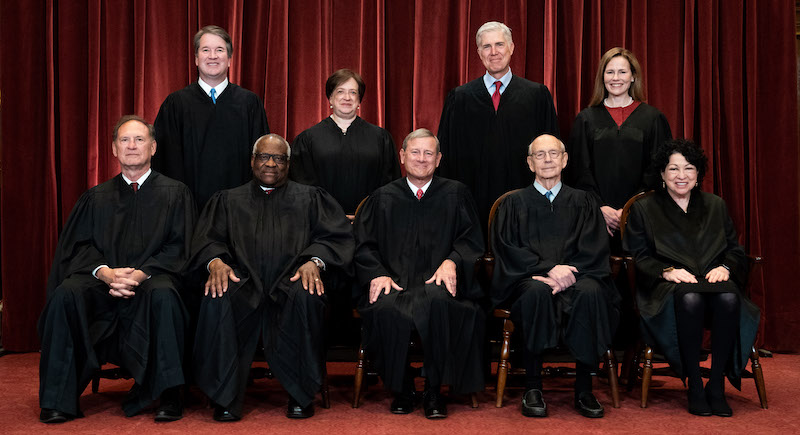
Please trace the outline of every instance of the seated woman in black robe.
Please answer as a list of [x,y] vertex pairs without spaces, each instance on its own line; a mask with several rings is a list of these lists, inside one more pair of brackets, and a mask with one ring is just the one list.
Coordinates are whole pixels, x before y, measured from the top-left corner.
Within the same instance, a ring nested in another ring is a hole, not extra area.
[[[699,187],[706,170],[707,160],[702,149],[691,141],[675,140],[668,142],[656,152],[652,164],[661,171],[662,187],[655,194],[639,200],[632,206],[624,237],[625,249],[635,257],[638,286],[637,299],[645,338],[660,348],[674,370],[683,378],[688,378],[688,411],[696,415],[732,416],[732,411],[724,396],[724,374],[733,385],[740,389],[741,374],[758,328],[759,310],[743,293],[747,270],[747,260],[743,249],[738,243],[735,229],[724,201],[715,195],[701,191]],[[704,389],[699,365],[704,323],[711,326],[711,377]]]

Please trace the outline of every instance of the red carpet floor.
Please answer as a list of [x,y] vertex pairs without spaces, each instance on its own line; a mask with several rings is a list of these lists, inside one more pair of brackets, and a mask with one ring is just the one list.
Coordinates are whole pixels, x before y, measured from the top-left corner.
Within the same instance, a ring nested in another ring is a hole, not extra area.
[[595,393],[606,408],[606,418],[593,420],[581,417],[572,408],[571,380],[545,378],[545,397],[548,403],[550,416],[544,419],[525,418],[519,412],[522,390],[507,390],[505,407],[498,409],[493,406],[494,387],[479,395],[480,407],[473,410],[468,404],[468,398],[450,398],[448,419],[427,421],[419,410],[411,415],[393,415],[388,412],[391,396],[378,385],[372,385],[362,397],[361,408],[351,408],[353,363],[329,363],[332,405],[330,409],[317,408],[316,417],[296,422],[283,417],[287,397],[276,380],[258,380],[248,391],[244,418],[241,422],[225,424],[214,422],[199,392],[194,390],[181,421],[164,424],[154,424],[152,410],[131,418],[125,418],[119,404],[133,381],[102,380],[99,394],[92,394],[89,388],[80,399],[85,418],[55,426],[38,423],[38,353],[0,356],[0,433],[104,433],[127,434],[166,433],[272,433],[357,434],[420,433],[453,434],[586,433],[789,433],[800,433],[800,408],[796,397],[800,392],[800,355],[780,355],[762,359],[769,401],[769,410],[761,409],[752,379],[746,379],[741,393],[728,385],[729,402],[735,412],[733,418],[691,416],[685,410],[686,395],[681,383],[673,378],[654,378],[648,409],[640,409],[638,389],[628,394],[623,387],[621,408],[611,408],[609,391],[605,382],[595,380]]

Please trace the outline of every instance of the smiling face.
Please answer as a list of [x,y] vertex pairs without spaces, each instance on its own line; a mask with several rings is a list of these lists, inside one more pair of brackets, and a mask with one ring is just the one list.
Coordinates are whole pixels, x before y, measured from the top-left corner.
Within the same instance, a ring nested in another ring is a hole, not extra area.
[[674,198],[685,198],[689,196],[692,189],[696,186],[698,178],[698,171],[695,166],[687,161],[683,154],[675,152],[670,156],[669,161],[664,169],[661,173],[662,180],[664,181],[668,193]]
[[331,94],[329,101],[334,114],[339,118],[348,119],[354,118],[360,102],[359,91],[359,87],[355,79],[350,78],[335,88]]
[[214,34],[206,33],[200,39],[195,58],[195,63],[198,68],[199,75],[202,80],[210,85],[215,86],[223,81],[227,76],[228,69],[230,64],[230,59],[225,41],[220,37]]
[[287,147],[282,141],[272,138],[267,138],[260,141],[257,146],[254,154],[251,158],[251,166],[254,176],[262,186],[269,187],[278,187],[286,183],[289,169],[289,162],[279,163],[273,158],[263,161],[255,156],[264,153],[287,156]]
[[502,32],[498,30],[484,32],[481,36],[481,42],[478,47],[478,53],[485,67],[489,74],[498,79],[508,72],[510,60],[514,50],[514,46],[513,42],[508,42]]
[[118,158],[123,171],[144,169],[149,168],[152,156],[156,153],[156,141],[150,135],[148,127],[144,124],[135,120],[131,120],[121,125],[118,130],[116,139],[112,142],[112,152],[114,156]]
[[420,137],[412,139],[407,142],[406,149],[400,151],[400,162],[404,165],[409,180],[416,185],[420,185],[428,182],[432,177],[435,170],[439,165],[442,155],[437,149],[436,139],[432,137]]
[[608,93],[608,97],[616,97],[628,95],[631,84],[634,79],[630,64],[623,56],[616,56],[609,61],[604,71],[604,84]]
[[527,162],[531,171],[535,173],[535,177],[539,184],[545,186],[550,183],[557,184],[561,179],[562,170],[566,167],[568,159],[567,153],[564,150],[561,142],[553,136],[549,135],[543,135],[536,138],[529,148],[530,155],[527,158]]

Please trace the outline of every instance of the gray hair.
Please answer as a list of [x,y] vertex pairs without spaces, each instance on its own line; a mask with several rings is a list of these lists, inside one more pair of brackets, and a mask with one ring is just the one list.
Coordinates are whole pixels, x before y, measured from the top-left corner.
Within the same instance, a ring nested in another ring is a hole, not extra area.
[[441,152],[440,151],[440,143],[437,137],[429,130],[425,128],[420,128],[413,131],[407,135],[403,141],[402,145],[402,149],[405,151],[407,149],[407,145],[411,140],[421,138],[431,137],[435,140],[437,153]]
[[155,140],[155,131],[154,126],[141,117],[140,116],[131,114],[131,115],[122,116],[113,129],[112,138],[112,142],[117,140],[118,133],[121,126],[131,121],[136,121],[146,126],[148,130],[148,133],[151,139]]
[[554,139],[560,144],[560,147],[562,152],[566,152],[566,148],[564,143],[561,140],[554,136],[549,134],[544,134],[537,136],[529,145],[527,151],[528,155],[532,155],[532,149],[533,145],[536,141],[537,140],[546,136],[552,137]]
[[482,35],[487,32],[494,31],[499,31],[502,33],[508,44],[513,44],[511,30],[508,26],[503,23],[495,21],[487,22],[480,27],[476,33],[476,44],[479,49],[481,45]]
[[252,154],[255,155],[257,151],[258,146],[262,141],[275,140],[280,142],[286,147],[287,157],[291,158],[291,147],[289,143],[281,136],[273,133],[271,134],[267,134],[260,137],[255,141],[252,150]]

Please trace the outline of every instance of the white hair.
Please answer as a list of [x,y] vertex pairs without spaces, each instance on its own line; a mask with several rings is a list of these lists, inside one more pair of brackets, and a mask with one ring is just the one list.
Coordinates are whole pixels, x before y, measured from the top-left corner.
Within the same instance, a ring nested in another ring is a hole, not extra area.
[[500,22],[495,21],[491,21],[487,22],[480,27],[476,33],[476,44],[479,49],[481,45],[482,35],[487,32],[494,31],[501,31],[508,44],[513,44],[511,29],[506,25]]
[[547,136],[551,137],[557,141],[560,145],[561,150],[562,152],[566,152],[566,148],[564,143],[561,140],[554,136],[549,134],[543,134],[539,136],[538,136],[529,144],[528,149],[528,155],[532,155],[532,151],[534,143],[540,138]]
[[287,140],[279,135],[275,134],[267,134],[258,138],[254,143],[252,150],[252,154],[256,154],[259,143],[263,141],[270,140],[276,140],[280,142],[286,146],[287,157],[291,158],[291,147]]

